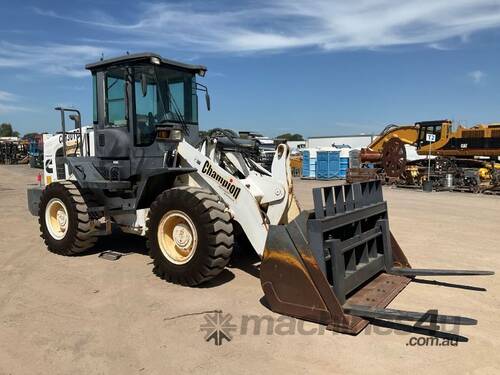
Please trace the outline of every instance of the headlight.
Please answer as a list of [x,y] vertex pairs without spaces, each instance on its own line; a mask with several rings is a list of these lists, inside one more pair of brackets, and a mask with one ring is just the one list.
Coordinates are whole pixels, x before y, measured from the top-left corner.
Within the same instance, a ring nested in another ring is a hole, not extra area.
[[175,140],[179,140],[179,142],[182,138],[182,134],[181,130],[172,130],[170,135],[170,139]]
[[169,139],[170,135],[170,131],[166,129],[158,129],[157,132],[157,138],[160,139],[166,140]]
[[178,129],[171,129],[159,128],[161,129],[157,129],[157,140],[174,141],[178,141],[182,140],[182,131]]

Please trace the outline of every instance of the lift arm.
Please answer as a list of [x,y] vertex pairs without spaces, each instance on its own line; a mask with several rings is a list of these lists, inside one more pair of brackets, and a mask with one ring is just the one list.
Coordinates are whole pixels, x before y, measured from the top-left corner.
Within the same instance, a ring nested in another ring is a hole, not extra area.
[[197,170],[197,174],[224,202],[233,217],[240,225],[257,253],[262,256],[264,251],[264,247],[270,225],[276,225],[280,223],[283,217],[288,216],[288,209],[294,201],[290,196],[292,190],[291,185],[289,162],[289,153],[286,145],[280,145],[273,160],[271,176],[254,170],[249,171],[248,175],[243,179],[239,179],[220,166],[213,149],[206,153],[208,145],[204,143],[199,149],[192,146],[187,141],[181,141],[178,147],[178,153],[189,165]]

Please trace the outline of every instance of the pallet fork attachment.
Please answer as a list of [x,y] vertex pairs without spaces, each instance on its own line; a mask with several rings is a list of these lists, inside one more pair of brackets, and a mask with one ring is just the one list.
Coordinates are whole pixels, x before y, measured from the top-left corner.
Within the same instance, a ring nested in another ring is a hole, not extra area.
[[[304,211],[288,224],[270,226],[261,266],[261,284],[269,307],[275,312],[326,325],[328,329],[350,334],[357,334],[365,328],[371,319],[418,321],[426,314],[384,308],[417,276],[433,276],[494,275],[491,271],[413,269],[389,228],[387,205],[383,198],[380,180],[313,189],[314,210]],[[472,325],[478,323],[473,319],[456,316],[436,315],[432,318],[437,322],[451,324]]]

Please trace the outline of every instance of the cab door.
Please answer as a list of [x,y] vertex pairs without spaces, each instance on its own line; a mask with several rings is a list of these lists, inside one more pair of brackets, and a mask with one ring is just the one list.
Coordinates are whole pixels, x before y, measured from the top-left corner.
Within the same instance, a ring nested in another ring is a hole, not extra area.
[[101,159],[129,159],[130,154],[129,117],[127,113],[127,71],[125,67],[109,70],[100,74],[101,78],[100,82],[101,90],[96,86],[96,90],[100,91],[104,97],[101,101],[103,107],[101,113],[101,118],[98,122],[95,131],[95,156]]

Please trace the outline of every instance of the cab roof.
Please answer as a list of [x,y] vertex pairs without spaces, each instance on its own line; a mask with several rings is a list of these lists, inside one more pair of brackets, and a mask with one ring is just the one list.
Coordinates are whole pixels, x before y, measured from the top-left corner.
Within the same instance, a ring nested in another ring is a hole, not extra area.
[[144,53],[129,54],[113,58],[103,60],[93,63],[87,64],[85,68],[92,71],[95,71],[112,66],[120,65],[130,63],[139,63],[144,62],[151,63],[153,58],[155,58],[163,65],[198,74],[203,76],[208,69],[202,65],[195,65],[183,63],[167,59],[162,57],[158,54],[150,52],[142,52]]

